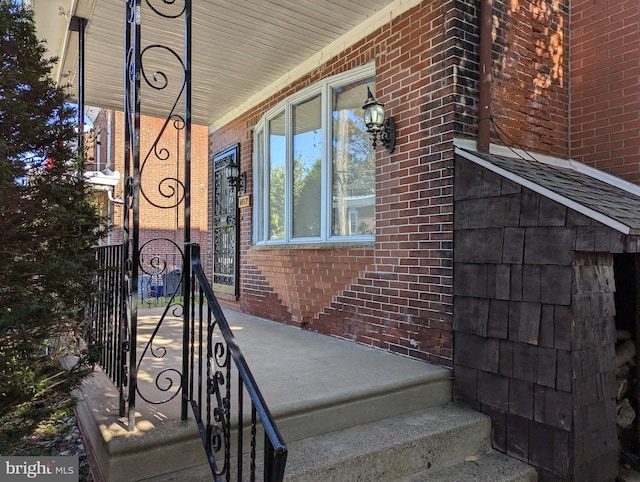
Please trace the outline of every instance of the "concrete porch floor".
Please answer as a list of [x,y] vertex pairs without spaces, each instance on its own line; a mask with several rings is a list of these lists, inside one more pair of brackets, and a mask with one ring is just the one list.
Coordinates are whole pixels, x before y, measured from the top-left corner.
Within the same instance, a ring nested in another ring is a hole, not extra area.
[[[383,418],[448,403],[451,399],[451,370],[422,362],[226,309],[225,314],[264,397],[287,443],[304,438],[377,420]],[[192,414],[186,422],[180,420],[180,394],[168,403],[157,404],[149,403],[167,396],[155,387],[156,375],[167,369],[181,370],[182,318],[168,317],[156,336],[155,352],[162,355],[162,346],[167,350],[163,357],[157,359],[148,352],[139,366],[139,391],[136,406],[136,430],[129,433],[126,419],[118,416],[118,398],[116,390],[99,369],[80,389],[79,418],[90,443],[96,461],[105,480],[169,480],[171,474],[206,462]],[[139,336],[143,343],[148,340],[162,312],[162,308],[142,309],[139,315]],[[167,384],[172,372],[167,372],[158,382]],[[173,376],[173,388],[179,383],[179,376]]]

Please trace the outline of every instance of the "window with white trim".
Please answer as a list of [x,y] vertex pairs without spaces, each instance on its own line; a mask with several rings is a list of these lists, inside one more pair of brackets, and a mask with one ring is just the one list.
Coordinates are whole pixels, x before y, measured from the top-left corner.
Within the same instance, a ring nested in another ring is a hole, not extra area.
[[288,98],[266,113],[254,130],[254,218],[253,240],[255,244],[320,242],[369,241],[374,239],[375,227],[375,152],[364,124],[362,106],[367,97],[367,85],[375,92],[373,63],[354,70],[328,78]]

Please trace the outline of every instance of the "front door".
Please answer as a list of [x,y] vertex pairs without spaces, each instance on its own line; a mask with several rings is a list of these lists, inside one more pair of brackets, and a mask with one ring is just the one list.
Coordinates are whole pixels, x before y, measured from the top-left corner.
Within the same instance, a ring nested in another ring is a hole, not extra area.
[[239,165],[238,158],[239,150],[237,145],[213,156],[213,183],[214,187],[213,200],[213,279],[212,288],[217,292],[238,296],[239,292],[238,267],[238,237],[239,231],[238,218],[237,189],[229,184],[226,173],[225,168],[231,164]]

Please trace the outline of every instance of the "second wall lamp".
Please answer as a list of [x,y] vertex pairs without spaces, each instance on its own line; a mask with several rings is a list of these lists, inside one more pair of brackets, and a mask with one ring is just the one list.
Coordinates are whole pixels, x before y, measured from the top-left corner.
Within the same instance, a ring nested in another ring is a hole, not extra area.
[[247,176],[246,171],[240,172],[238,166],[234,163],[230,163],[224,168],[224,172],[230,187],[234,188],[237,190],[242,190],[243,193],[246,193],[247,185]]
[[389,154],[394,150],[396,138],[396,130],[394,118],[390,117],[385,118],[384,105],[375,98],[367,86],[368,97],[362,107],[364,110],[364,121],[372,140],[374,149],[378,143],[383,144]]

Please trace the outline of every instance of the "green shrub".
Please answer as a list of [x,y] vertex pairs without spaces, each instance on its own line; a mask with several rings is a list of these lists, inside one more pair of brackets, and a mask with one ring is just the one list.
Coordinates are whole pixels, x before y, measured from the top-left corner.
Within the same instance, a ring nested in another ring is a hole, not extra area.
[[[103,233],[103,222],[91,200],[82,171],[84,167],[76,142],[74,110],[66,101],[65,94],[50,78],[52,59],[45,58],[46,46],[36,38],[32,13],[10,2],[0,0],[0,53],[2,62],[0,80],[0,418],[21,407],[46,413],[49,400],[67,396],[69,392],[88,372],[82,363],[66,370],[56,364],[57,357],[71,350],[82,361],[85,357],[78,350],[76,340],[83,318],[83,308],[93,292],[92,281],[96,268],[93,248]],[[5,440],[12,433],[29,423],[10,424],[3,434]]]

